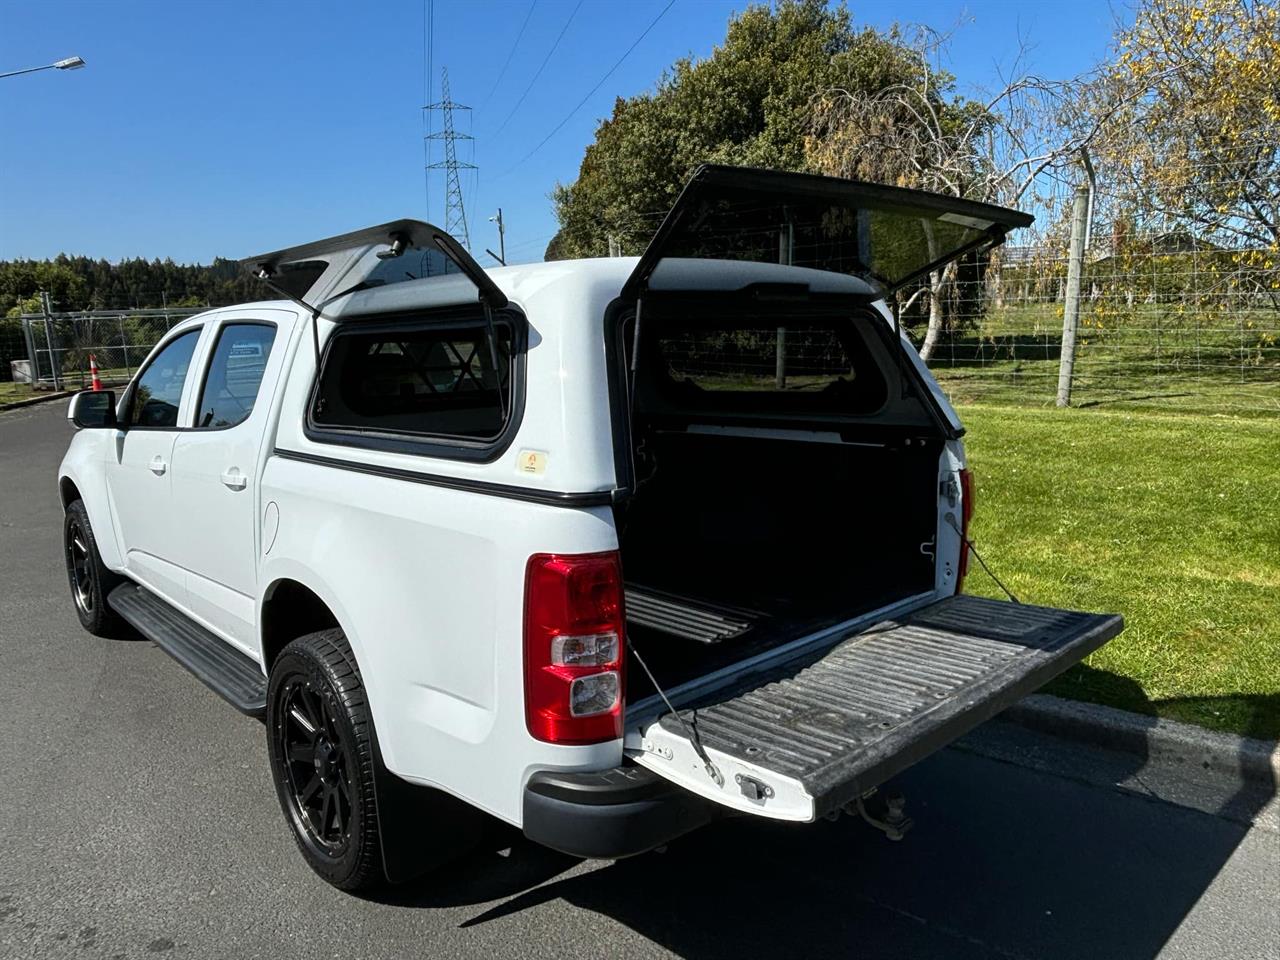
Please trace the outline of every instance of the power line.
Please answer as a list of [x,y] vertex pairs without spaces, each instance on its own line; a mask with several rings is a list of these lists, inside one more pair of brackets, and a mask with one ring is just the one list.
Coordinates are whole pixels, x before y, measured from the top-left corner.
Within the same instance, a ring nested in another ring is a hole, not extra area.
[[532,0],[523,22],[496,80],[488,93],[477,109],[482,110],[491,98],[503,79],[524,34],[538,1]]
[[550,140],[588,101],[600,88],[604,83],[621,65],[673,6],[676,0],[670,1],[613,65],[578,103],[540,142],[513,167],[495,179],[499,179],[512,172],[528,160]]
[[506,126],[521,106],[550,60],[577,13],[583,4],[583,0],[579,0],[538,69],[510,112],[499,127],[491,136],[496,137]]

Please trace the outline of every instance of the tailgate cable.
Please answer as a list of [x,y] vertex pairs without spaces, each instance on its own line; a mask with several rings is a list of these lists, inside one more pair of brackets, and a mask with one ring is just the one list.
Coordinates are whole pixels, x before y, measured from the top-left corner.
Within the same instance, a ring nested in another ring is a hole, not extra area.
[[1022,603],[993,572],[979,553],[974,545],[955,521],[953,516],[947,514],[946,519],[950,525],[958,534],[966,547],[978,561],[982,568],[1009,598],[1013,603],[1018,604]]
[[723,775],[710,758],[701,742],[697,727],[697,713],[695,708],[692,714],[692,724],[687,723],[673,705],[634,645],[628,636],[625,644],[653,685],[656,691],[680,725],[685,734],[689,739],[696,754],[703,764],[708,776],[716,783],[717,787],[722,787],[724,783]]

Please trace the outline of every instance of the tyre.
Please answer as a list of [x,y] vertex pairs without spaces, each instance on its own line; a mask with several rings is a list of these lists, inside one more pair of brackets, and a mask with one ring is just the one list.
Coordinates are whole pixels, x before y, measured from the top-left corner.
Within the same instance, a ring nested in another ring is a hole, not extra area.
[[296,638],[280,653],[270,672],[267,703],[268,749],[271,769],[281,807],[303,857],[317,874],[335,887],[349,891],[369,890],[384,883],[381,837],[375,794],[378,759],[376,737],[359,671],[342,631],[336,627]]
[[123,628],[123,622],[105,601],[107,596],[124,578],[111,571],[103,564],[83,501],[75,500],[67,507],[64,517],[64,553],[70,585],[76,612],[83,627],[94,635],[105,637],[119,636]]

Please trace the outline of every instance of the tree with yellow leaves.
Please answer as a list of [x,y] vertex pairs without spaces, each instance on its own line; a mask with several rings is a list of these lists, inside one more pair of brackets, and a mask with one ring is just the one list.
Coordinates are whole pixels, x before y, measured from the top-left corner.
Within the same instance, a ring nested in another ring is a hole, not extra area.
[[1187,226],[1208,241],[1274,251],[1280,243],[1280,3],[1257,0],[1145,0],[1136,11],[1132,25],[1117,32],[1115,54],[1098,88],[1094,109],[1110,114],[1105,135],[1096,148],[1101,168],[1127,203],[1172,224]]

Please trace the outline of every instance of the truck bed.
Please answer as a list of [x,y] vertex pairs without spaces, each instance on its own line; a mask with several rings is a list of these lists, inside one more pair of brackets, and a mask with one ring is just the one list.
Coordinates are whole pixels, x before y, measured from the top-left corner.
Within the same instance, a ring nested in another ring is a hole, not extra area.
[[637,651],[665,689],[693,680],[793,641],[890,605],[907,595],[884,587],[863,590],[855,594],[801,603],[782,603],[760,597],[754,608],[728,604],[703,597],[687,596],[629,583],[625,595],[628,638],[633,650],[628,656],[627,695],[629,704],[639,704],[656,692],[646,672],[635,659]]

